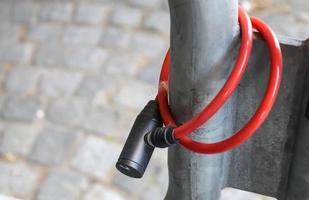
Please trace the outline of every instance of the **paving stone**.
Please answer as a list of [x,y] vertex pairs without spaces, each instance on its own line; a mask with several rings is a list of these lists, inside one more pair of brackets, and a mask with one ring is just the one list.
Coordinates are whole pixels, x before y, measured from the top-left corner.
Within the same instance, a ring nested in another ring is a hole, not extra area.
[[29,199],[29,195],[30,197],[34,191],[36,187],[36,183],[38,179],[38,171],[31,169],[24,164],[20,163],[10,163],[2,161],[0,161],[0,193],[5,194],[12,194],[17,197],[19,197],[25,199]]
[[19,96],[13,95],[15,96],[8,96],[4,98],[3,104],[1,108],[1,117],[7,120],[22,121],[29,122],[33,121],[36,117],[36,114],[38,110],[42,109],[43,106],[42,103],[38,97],[28,96]]
[[83,3],[79,4],[75,18],[75,21],[81,23],[94,24],[92,25],[100,24],[106,20],[108,16],[111,9],[109,5],[103,5],[96,3]]
[[158,84],[159,77],[161,69],[161,63],[153,63],[144,68],[143,70],[139,72],[138,77],[140,79],[148,83],[153,85]]
[[[141,81],[131,80],[126,82],[122,88],[120,88],[120,90],[118,94],[114,97],[115,102],[116,102],[121,105],[126,106],[133,109],[140,110],[145,106],[148,101],[155,98],[156,90],[156,86],[154,85],[150,85]],[[134,96],[131,95],[134,94]]]
[[[146,171],[143,177],[143,181],[136,179],[131,179],[116,170],[115,176],[113,178],[113,184],[116,188],[120,190],[128,193],[134,196],[138,196],[139,200],[163,199],[166,193],[168,185],[167,159],[167,150],[160,149],[160,150],[154,152]],[[134,188],[134,190],[131,189]]]
[[[35,64],[43,66],[61,66],[65,65],[66,59],[66,52],[64,46],[58,43],[42,43],[42,44],[38,46],[38,48],[37,52],[35,56]],[[45,37],[47,35],[45,35],[41,37]]]
[[21,200],[10,196],[0,194],[0,199],[3,200]]
[[76,93],[77,96],[86,99],[94,99],[99,93],[102,97],[104,94],[105,98],[109,98],[107,96],[112,92],[114,91],[116,86],[115,81],[113,78],[105,76],[100,76],[94,75],[96,76],[90,75],[92,76],[85,76],[83,80],[82,80]]
[[83,121],[80,125],[81,127],[91,133],[94,133],[100,136],[107,135],[111,135],[116,134],[118,129],[117,124],[117,117],[118,119],[117,113],[113,110],[109,108],[101,107],[91,107],[86,110],[83,120]]
[[168,1],[161,1],[160,5],[160,9],[165,11],[169,12],[169,8]]
[[41,44],[38,50],[35,61],[36,65],[46,66],[46,65],[50,66],[54,66],[58,67],[63,66],[70,68],[82,69],[89,70],[97,70],[101,67],[108,56],[109,55],[107,50],[99,47],[80,46],[78,47],[67,47],[60,44],[53,44],[47,45]]
[[119,140],[123,144],[126,140],[130,130],[131,130],[132,127],[135,119],[136,119],[136,117],[140,111],[136,110],[133,111],[126,109],[128,111],[124,112],[123,112],[125,108],[124,108],[121,106],[117,107],[117,109],[116,107],[119,118],[117,124],[119,134],[117,135],[113,135],[115,139]]
[[100,42],[103,46],[114,48],[126,48],[129,46],[131,39],[131,34],[123,29],[115,27],[108,27],[102,36]]
[[4,44],[0,44],[0,60],[5,63],[20,64],[25,64],[29,63],[32,55],[33,50],[33,46],[30,44],[21,44],[9,43],[11,44],[6,43]]
[[[143,181],[141,181],[138,179],[129,178],[129,177],[123,174],[118,171],[116,171],[112,181],[113,181],[112,183],[117,189],[125,192],[130,194],[134,196],[137,196],[142,193],[146,190],[148,185],[149,185],[149,178],[147,178],[143,177]],[[132,189],[133,188],[135,189]]]
[[138,6],[149,7],[156,7],[160,4],[161,0],[150,0],[146,1],[142,0],[129,0],[130,3]]
[[69,130],[61,127],[53,126],[46,126],[40,133],[37,138],[31,151],[31,155],[30,156],[31,160],[35,161],[42,164],[49,165],[54,165],[61,164],[65,159],[78,136],[78,134],[73,130]]
[[119,5],[115,7],[111,19],[114,24],[132,27],[137,26],[141,23],[143,15],[143,14],[142,10],[135,8],[127,6],[121,5]]
[[37,198],[39,200],[74,200],[78,199],[79,196],[82,190],[86,188],[88,184],[88,180],[84,177],[76,173],[74,173],[70,171],[57,171],[53,170],[55,171],[50,172],[40,189],[38,193]]
[[[1,121],[0,122],[0,138],[1,138],[4,132],[5,126],[5,122]],[[1,97],[0,100],[0,107],[1,105],[2,101],[1,103],[2,99]]]
[[141,54],[146,56],[151,59],[157,58],[159,56],[163,55],[168,48],[168,42],[164,39],[161,37],[153,34],[142,32],[138,32],[133,35],[132,44],[136,50],[140,52]]
[[1,1],[0,4],[0,22],[3,23],[5,22],[6,23],[10,22],[11,18],[12,4],[11,2],[7,1]]
[[70,49],[67,53],[66,60],[66,65],[70,68],[82,69],[89,70],[99,70],[102,66],[103,64],[106,60],[108,56],[109,55],[107,50],[97,47],[90,47],[82,46],[84,47],[74,48]]
[[[95,0],[92,2],[98,3],[109,4],[113,5],[114,2],[115,4],[115,1],[109,0]],[[124,1],[124,3],[125,3],[125,2]]]
[[147,188],[144,192],[140,194],[139,200],[147,200],[160,199],[164,199],[166,194],[166,192],[163,192],[159,189],[161,188],[155,187],[151,187]]
[[35,91],[38,78],[40,74],[40,71],[36,69],[32,68],[20,67],[16,67],[18,68],[13,68],[9,73],[6,79],[5,86],[6,91],[10,93],[17,93],[21,94],[32,93]]
[[81,26],[75,25],[73,26],[68,26],[67,28],[64,32],[63,42],[69,44],[76,44],[95,45],[99,41],[100,37],[101,31],[100,27]]
[[51,122],[68,126],[75,126],[75,127],[81,123],[83,123],[82,118],[83,120],[84,111],[86,107],[86,103],[77,99],[66,99],[60,98],[51,102],[51,104],[47,110],[47,117]]
[[[114,92],[115,91],[106,91],[102,90],[101,92],[98,92],[92,102],[95,107],[107,107],[111,106],[111,96],[113,96]],[[108,131],[108,134],[112,134],[119,133],[118,130],[118,128],[114,129],[110,129],[113,131]],[[106,133],[106,132],[101,130],[98,134],[101,135],[103,134],[104,136]]]
[[88,190],[84,196],[83,200],[123,200],[125,199],[121,194],[120,196],[119,192],[115,191],[104,186],[98,184],[95,184],[90,188],[89,192]]
[[104,66],[104,71],[110,74],[123,77],[124,76],[131,76],[136,75],[142,66],[144,61],[139,53],[133,52],[126,52],[124,53],[118,52],[117,56],[110,57],[106,64]]
[[[6,68],[7,64],[0,64],[0,86],[2,90],[3,90],[5,79],[6,78],[8,69]],[[0,95],[0,101],[1,99],[3,100],[4,95]],[[1,104],[1,100],[0,102]]]
[[20,37],[20,26],[16,25],[8,24],[9,23],[4,23],[0,25],[0,36],[1,34],[0,40],[0,44],[7,44],[11,45],[12,44],[16,44],[18,41]]
[[[293,15],[286,15],[286,13],[282,12],[277,12],[273,13],[266,13],[259,15],[257,15],[270,25],[276,34],[284,36],[287,36],[303,40],[307,39],[309,35],[309,30],[304,28],[304,27],[308,26],[308,22],[307,24],[303,21],[299,19],[295,16]],[[291,26],[286,26],[286,24],[293,24],[293,28],[289,27]],[[282,23],[283,20],[286,23]]]
[[[0,115],[2,119],[2,113],[1,115],[2,111],[2,110],[4,106],[3,104],[5,99],[6,99],[6,96],[2,95],[0,97]],[[2,124],[0,120],[0,131],[1,129],[1,124]]]
[[149,28],[149,29],[157,31],[162,33],[169,34],[170,30],[170,20],[169,13],[164,11],[158,11],[151,13],[147,18],[145,22],[145,27]]
[[82,75],[78,73],[58,70],[47,70],[43,72],[41,77],[39,81],[39,89],[42,94],[49,96],[59,96],[66,97],[72,95],[75,91],[79,83],[82,78]]
[[225,188],[221,191],[221,195],[220,200],[231,200],[235,199],[240,200],[276,200],[275,198],[262,195],[245,191],[232,188]]
[[14,3],[13,12],[13,18],[15,22],[20,23],[28,23],[26,24],[34,23],[36,20],[37,16],[37,12],[38,6],[32,2],[17,2],[19,3]]
[[73,167],[79,170],[84,173],[88,174],[101,180],[106,180],[110,178],[110,174],[111,170],[114,170],[114,165],[118,158],[121,148],[120,146],[114,143],[105,141],[102,139],[92,136],[87,137],[71,163]]
[[3,154],[15,154],[25,156],[27,156],[37,135],[37,130],[32,126],[27,125],[23,124],[11,124],[6,127],[2,137],[2,140],[0,142],[0,152]]
[[297,0],[293,1],[289,1],[289,3],[290,3],[293,10],[304,11],[304,12],[308,12],[309,8],[309,5],[307,1],[300,0]]
[[59,41],[63,31],[62,29],[63,29],[62,25],[56,24],[39,24],[41,25],[36,24],[31,26],[29,31],[29,35],[28,36],[31,41],[38,42],[43,42],[54,43],[58,41]]
[[42,21],[48,21],[67,22],[71,20],[71,18],[73,10],[73,6],[71,3],[67,2],[45,2],[41,4],[41,8],[39,16]]

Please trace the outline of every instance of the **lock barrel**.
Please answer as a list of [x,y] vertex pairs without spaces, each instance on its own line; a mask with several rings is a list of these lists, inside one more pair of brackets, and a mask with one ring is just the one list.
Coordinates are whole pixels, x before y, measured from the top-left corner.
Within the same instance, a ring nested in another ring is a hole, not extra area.
[[116,164],[116,168],[121,172],[126,175],[135,178],[141,178],[146,170],[148,164],[154,150],[153,146],[147,144],[144,139],[145,135],[155,129],[163,126],[159,111],[158,103],[154,100],[150,100],[147,104],[137,117],[130,132],[122,151]]

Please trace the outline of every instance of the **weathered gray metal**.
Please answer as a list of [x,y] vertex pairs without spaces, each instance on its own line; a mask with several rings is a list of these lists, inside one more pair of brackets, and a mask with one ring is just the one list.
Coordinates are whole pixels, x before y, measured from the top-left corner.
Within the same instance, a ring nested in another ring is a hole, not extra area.
[[[309,94],[309,77],[305,83],[309,60],[308,43],[289,39],[281,39],[284,62],[283,79],[281,89],[276,103],[269,117],[253,138],[240,147],[229,153],[214,155],[202,155],[191,152],[178,145],[169,149],[169,187],[165,200],[218,200],[222,187],[233,187],[275,197],[281,200],[300,200],[309,198],[309,150],[308,146],[309,136],[309,120],[304,117],[305,108]],[[182,123],[189,119],[202,109],[217,92],[225,81],[233,64],[238,51],[237,1],[211,0],[170,0],[171,22],[171,38],[172,60],[170,76],[170,102],[172,112],[178,123]],[[269,66],[268,50],[263,40],[257,38],[254,43],[251,59],[246,73],[234,97],[204,126],[192,134],[193,139],[204,142],[217,141],[231,134],[243,126],[256,109],[264,93],[268,78]]]
[[[300,90],[301,93],[295,94],[302,97],[302,103],[299,104],[300,108],[299,117],[299,125],[296,131],[296,141],[294,151],[294,157],[291,169],[290,178],[289,177],[287,200],[294,200],[309,199],[309,117],[307,112],[309,112],[309,75],[308,71],[309,65],[309,39],[303,46],[303,54],[299,56],[299,61],[296,56],[294,62],[299,63],[301,68],[307,68],[307,74],[305,79],[305,85],[304,90]],[[293,67],[293,64],[288,66]]]
[[[293,159],[294,145],[295,138],[298,134],[299,114],[304,112],[301,106],[304,91],[305,77],[308,67],[306,61],[304,43],[302,42],[290,39],[280,39],[283,56],[283,78],[281,88],[276,103],[267,119],[250,140],[232,152],[232,160],[229,169],[229,177],[227,186],[241,189],[275,197],[281,200],[286,200],[287,183],[298,184],[299,180],[296,181],[292,179],[288,180],[290,167]],[[242,81],[238,89],[236,125],[236,129],[242,127],[253,113],[259,104],[264,92],[268,80],[269,64],[268,50],[263,40],[255,39],[251,59],[248,68]],[[301,200],[307,198],[289,198],[289,200]],[[304,155],[305,152],[298,151],[295,155]],[[308,164],[309,159],[303,159],[301,162],[305,162]],[[309,132],[307,128],[307,138]],[[305,188],[309,189],[308,184]],[[308,152],[307,157],[309,158]]]
[[[171,19],[171,57],[172,61],[170,75],[170,103],[172,112],[178,123],[182,123],[191,118],[205,106],[218,91],[225,81],[233,64],[234,60],[233,51],[237,52],[238,32],[237,20],[238,16],[237,7],[237,0],[169,0]],[[200,200],[205,199],[214,200],[219,198],[220,192],[225,182],[225,173],[228,171],[223,168],[228,165],[229,159],[229,154],[207,155],[196,154],[178,145],[169,149],[169,188],[166,196],[166,200]],[[196,140],[204,142],[209,142],[224,138],[226,133],[232,133],[234,119],[232,109],[236,101],[232,99],[204,126],[191,135]]]

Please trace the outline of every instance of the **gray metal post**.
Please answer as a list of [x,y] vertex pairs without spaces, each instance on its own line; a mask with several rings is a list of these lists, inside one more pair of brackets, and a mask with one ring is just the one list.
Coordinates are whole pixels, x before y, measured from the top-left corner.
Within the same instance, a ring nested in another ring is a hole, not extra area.
[[[231,69],[234,62],[236,53],[230,53],[238,50],[237,46],[238,42],[238,28],[237,24],[238,14],[237,10],[238,0],[169,0],[171,19],[171,58],[170,87],[170,103],[172,112],[178,123],[182,123],[193,117],[197,113],[210,101],[223,85]],[[193,153],[178,145],[169,149],[168,157],[169,173],[169,187],[165,200],[218,200],[226,179],[224,166],[229,162],[229,154],[208,155],[204,155]],[[203,142],[212,142],[224,138],[226,133],[232,133],[234,124],[232,113],[235,103],[235,98],[231,99],[209,122],[191,135],[195,140]]]

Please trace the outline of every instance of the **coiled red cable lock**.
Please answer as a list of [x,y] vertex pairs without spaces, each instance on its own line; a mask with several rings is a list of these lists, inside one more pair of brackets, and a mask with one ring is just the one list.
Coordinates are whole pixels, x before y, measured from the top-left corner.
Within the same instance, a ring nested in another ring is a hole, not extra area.
[[[128,176],[136,178],[141,178],[145,171],[155,147],[168,147],[179,141],[181,145],[190,150],[198,153],[211,154],[223,152],[229,150],[238,146],[250,138],[267,117],[276,99],[280,85],[282,73],[282,58],[279,43],[271,29],[265,23],[254,17],[249,17],[242,8],[239,8],[239,21],[241,28],[241,44],[238,57],[231,73],[226,82],[217,95],[200,113],[190,120],[183,124],[177,127],[175,122],[170,112],[168,102],[168,88],[170,57],[170,50],[168,51],[163,63],[161,71],[158,93],[156,99],[149,102],[137,117],[131,130],[127,140],[116,164],[117,169]],[[253,37],[252,26],[258,30],[267,43],[270,53],[271,63],[271,67],[267,89],[260,105],[254,115],[244,127],[231,137],[219,142],[209,144],[196,142],[187,136],[206,122],[216,113],[232,94],[239,83],[246,69],[251,51]],[[165,126],[163,128],[162,119]]]
[[[159,88],[157,98],[159,105],[161,116],[165,125],[175,127],[173,135],[175,139],[179,139],[181,145],[192,151],[205,154],[211,154],[223,152],[234,148],[243,143],[253,135],[255,131],[259,128],[268,115],[274,103],[278,93],[282,76],[282,57],[279,43],[270,27],[256,17],[249,17],[243,9],[239,6],[239,21],[241,29],[241,44],[238,57],[234,67],[229,77],[224,85],[219,92],[214,98],[200,113],[190,120],[183,124],[177,127],[175,122],[171,114],[168,104],[168,87],[170,58],[170,49],[167,53],[162,66],[160,77]],[[188,137],[189,134],[206,122],[216,113],[232,94],[239,83],[245,71],[249,58],[251,52],[253,36],[252,26],[258,31],[266,42],[270,52],[271,66],[267,89],[260,105],[253,116],[242,129],[229,138],[222,141],[208,144],[195,141]]]

